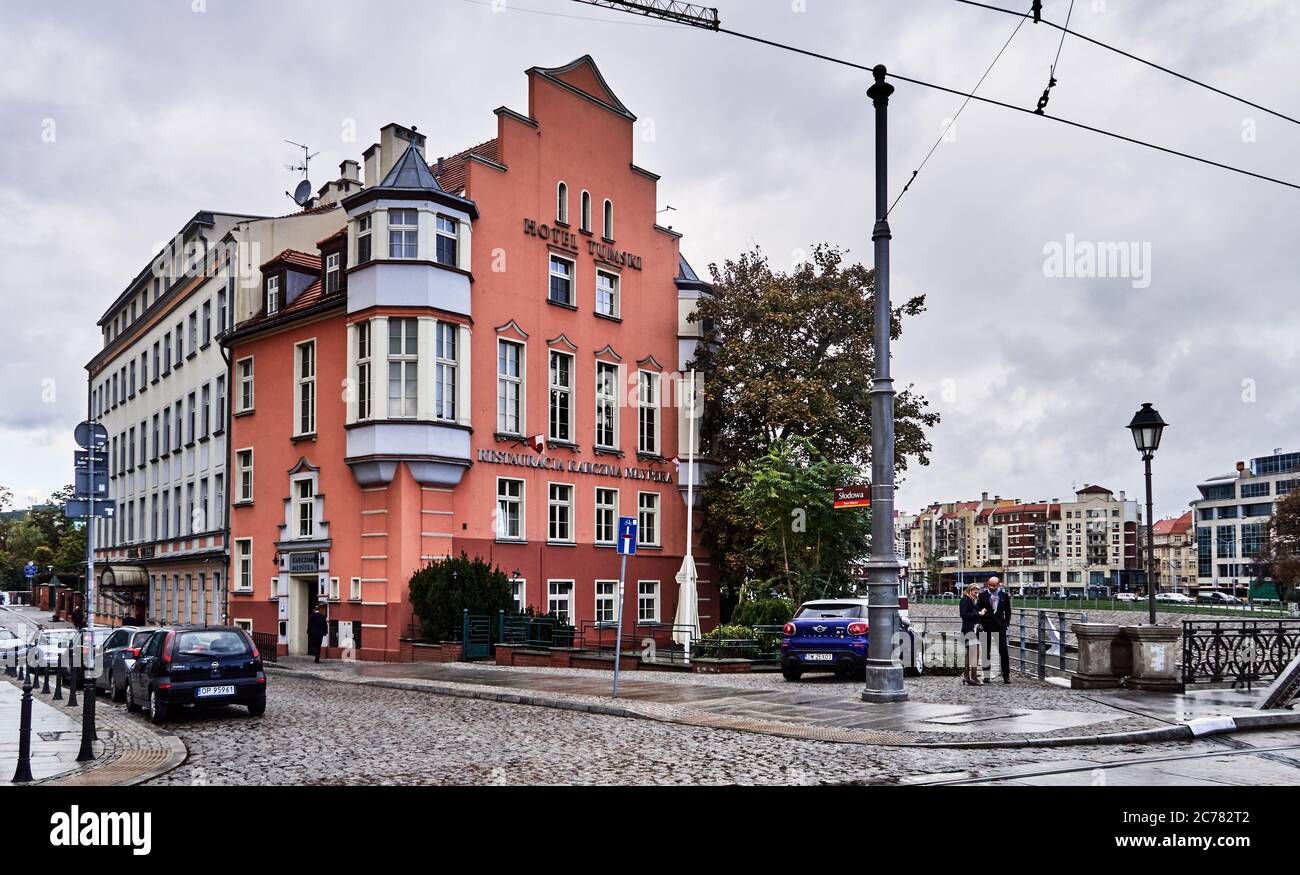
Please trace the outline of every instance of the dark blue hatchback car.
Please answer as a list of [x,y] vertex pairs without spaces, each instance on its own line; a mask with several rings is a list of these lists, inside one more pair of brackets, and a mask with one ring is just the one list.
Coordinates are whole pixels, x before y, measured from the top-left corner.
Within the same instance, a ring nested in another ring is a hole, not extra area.
[[[799,608],[791,621],[784,625],[781,648],[782,674],[787,681],[798,681],[806,671],[831,671],[844,676],[861,673],[865,669],[868,647],[868,603],[865,597],[808,601]],[[901,657],[906,670],[919,671],[922,664],[920,650],[911,629],[906,597],[899,602],[900,633],[903,651]]]

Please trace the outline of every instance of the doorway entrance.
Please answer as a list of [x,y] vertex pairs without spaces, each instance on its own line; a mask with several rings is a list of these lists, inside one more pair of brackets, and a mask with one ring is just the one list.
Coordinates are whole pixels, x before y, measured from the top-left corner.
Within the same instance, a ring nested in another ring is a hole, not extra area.
[[315,575],[309,576],[291,576],[289,580],[288,599],[287,642],[289,655],[306,655],[308,651],[307,627],[308,619],[315,610],[318,601],[317,580]]

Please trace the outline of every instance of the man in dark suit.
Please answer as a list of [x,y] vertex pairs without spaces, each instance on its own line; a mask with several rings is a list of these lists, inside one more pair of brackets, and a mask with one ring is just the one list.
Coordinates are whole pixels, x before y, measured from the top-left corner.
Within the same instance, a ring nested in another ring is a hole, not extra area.
[[992,576],[987,581],[986,588],[978,597],[977,604],[981,624],[985,633],[985,683],[991,683],[988,676],[990,667],[987,661],[991,655],[992,639],[996,635],[1002,675],[1004,684],[1010,684],[1010,665],[1008,647],[1006,634],[1011,622],[1011,596],[1001,589],[998,576]]
[[328,633],[328,622],[322,610],[322,606],[318,603],[314,611],[309,617],[307,630],[308,640],[308,653],[313,656],[316,663],[320,662],[322,644]]

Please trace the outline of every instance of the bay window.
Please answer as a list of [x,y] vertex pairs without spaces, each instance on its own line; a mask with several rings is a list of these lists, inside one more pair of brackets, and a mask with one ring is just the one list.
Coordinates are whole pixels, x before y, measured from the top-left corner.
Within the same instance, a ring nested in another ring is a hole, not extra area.
[[455,268],[458,264],[458,237],[459,223],[454,219],[439,214],[436,218],[435,233],[435,259],[438,263]]
[[371,321],[363,321],[355,324],[357,344],[357,367],[356,380],[357,420],[369,419],[372,414],[372,336]]
[[389,381],[389,418],[415,418],[417,414],[418,370],[418,320],[411,318],[390,318],[388,322],[389,334],[388,359]]
[[457,415],[456,404],[457,360],[457,325],[438,321],[435,325],[435,400],[434,418],[441,420],[455,421]]
[[414,259],[418,257],[418,211],[410,209],[389,209],[388,214],[389,259]]

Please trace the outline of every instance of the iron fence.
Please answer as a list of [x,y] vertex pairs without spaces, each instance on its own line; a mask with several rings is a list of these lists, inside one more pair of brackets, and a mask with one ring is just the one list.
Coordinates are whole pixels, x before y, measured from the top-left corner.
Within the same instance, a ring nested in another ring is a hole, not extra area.
[[1232,682],[1233,687],[1244,685],[1249,689],[1254,682],[1276,679],[1300,652],[1300,619],[1271,619],[1267,620],[1191,620],[1183,622],[1182,651],[1182,675],[1185,684]]
[[[1007,631],[1008,657],[1012,671],[1044,680],[1051,673],[1070,675],[1078,672],[1078,641],[1073,629],[1074,624],[1088,622],[1088,613],[1079,611],[1014,608]],[[956,617],[918,617],[913,615],[911,628],[920,637],[924,664],[927,668],[936,666],[959,667],[964,664],[965,640],[961,632],[961,619]],[[989,643],[981,631],[979,635],[982,662],[988,660]]]
[[275,633],[259,632],[254,631],[250,633],[254,644],[257,648],[260,655],[263,661],[277,662],[278,637]]

